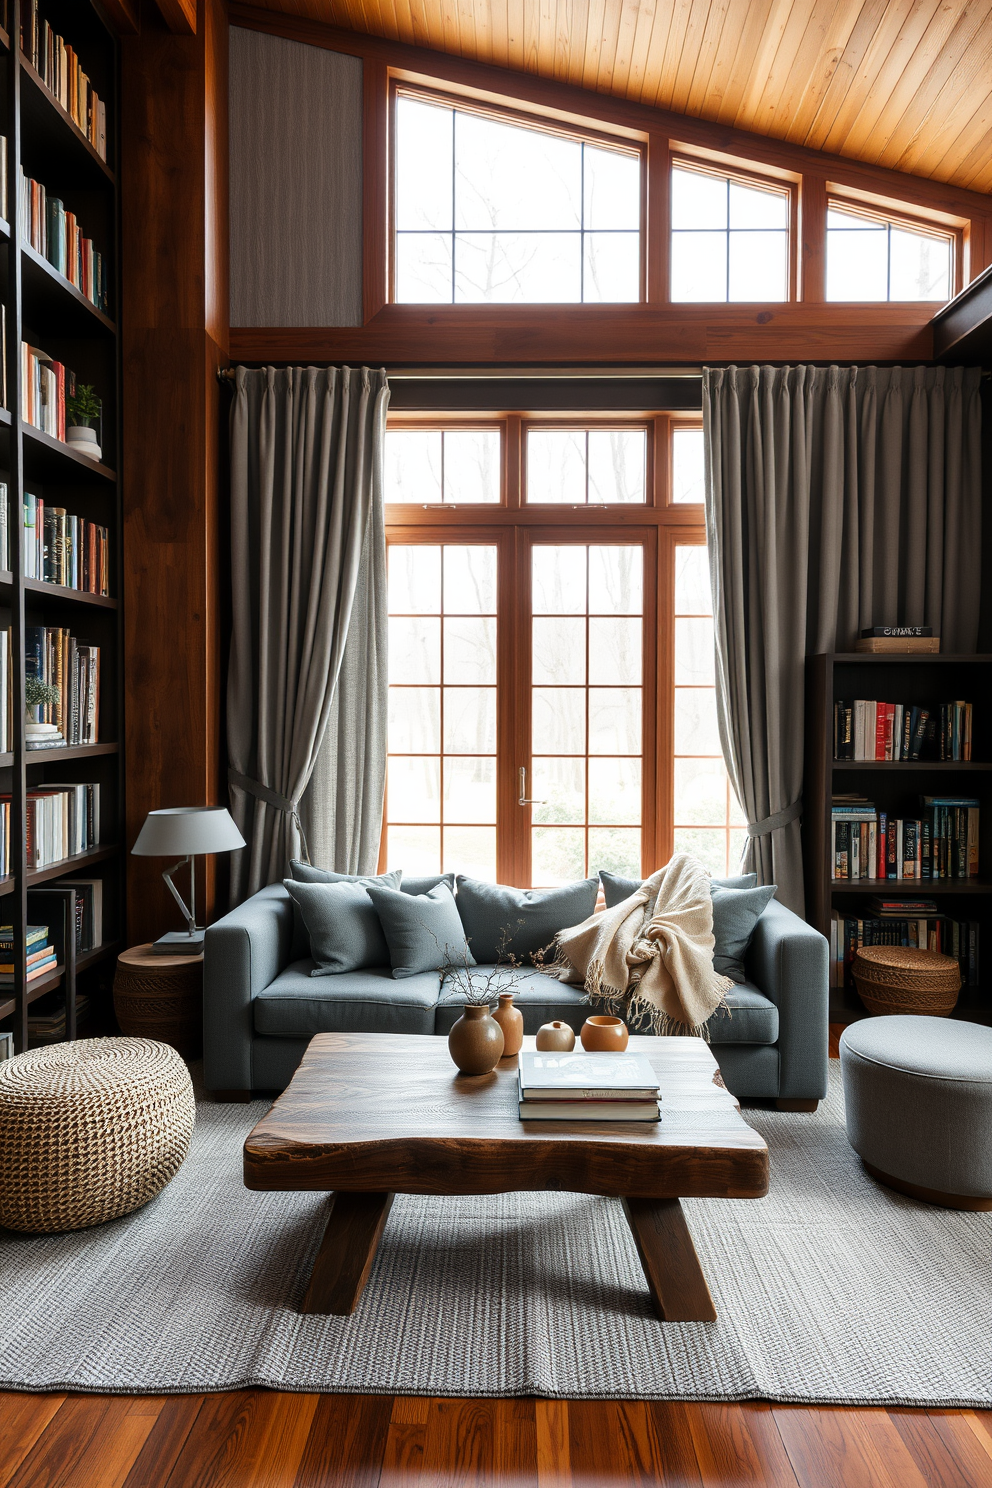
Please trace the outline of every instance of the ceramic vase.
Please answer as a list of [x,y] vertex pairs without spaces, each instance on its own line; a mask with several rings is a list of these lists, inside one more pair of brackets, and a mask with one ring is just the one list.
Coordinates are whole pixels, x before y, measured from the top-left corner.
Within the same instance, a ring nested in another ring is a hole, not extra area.
[[574,1030],[567,1024],[556,1020],[541,1026],[536,1036],[535,1044],[538,1051],[549,1052],[569,1052],[574,1048],[575,1040]]
[[78,453],[86,456],[97,461],[101,460],[102,450],[97,441],[95,430],[88,426],[69,426],[66,432],[66,442]]
[[504,1045],[503,1033],[499,1025],[492,1017],[488,1006],[468,1004],[449,1032],[448,1045],[450,1056],[462,1075],[481,1075],[491,1072],[502,1056]]
[[492,1012],[492,1018],[499,1026],[503,1035],[503,1056],[514,1056],[521,1050],[523,1038],[523,1019],[521,1011],[513,1005],[513,992],[504,992],[499,994],[498,1007]]
[[582,1045],[587,1052],[621,1052],[627,1048],[629,1036],[628,1028],[620,1018],[603,1015],[593,1015],[586,1019],[580,1034]]

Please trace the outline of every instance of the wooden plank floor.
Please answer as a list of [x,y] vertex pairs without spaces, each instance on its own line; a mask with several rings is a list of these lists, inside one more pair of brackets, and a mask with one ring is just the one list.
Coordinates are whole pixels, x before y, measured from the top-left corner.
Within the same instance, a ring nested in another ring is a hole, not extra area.
[[532,1485],[536,1488],[586,1488],[615,1483],[656,1484],[670,1488],[992,1488],[992,1412],[639,1402],[452,1399],[294,1394],[249,1390],[204,1396],[146,1397],[0,1393],[0,1488],[340,1488],[401,1488],[404,1484],[458,1488],[479,1484]]

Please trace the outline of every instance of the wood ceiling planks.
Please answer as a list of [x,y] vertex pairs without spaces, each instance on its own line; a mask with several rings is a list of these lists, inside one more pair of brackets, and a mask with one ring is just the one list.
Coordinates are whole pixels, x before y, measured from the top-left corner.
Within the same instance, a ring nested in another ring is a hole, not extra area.
[[263,8],[522,71],[980,191],[992,191],[992,0],[255,0]]

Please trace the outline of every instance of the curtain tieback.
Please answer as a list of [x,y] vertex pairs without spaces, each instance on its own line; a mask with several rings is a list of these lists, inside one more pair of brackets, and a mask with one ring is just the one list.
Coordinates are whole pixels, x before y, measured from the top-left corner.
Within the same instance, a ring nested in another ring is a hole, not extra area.
[[298,812],[299,800],[289,798],[255,780],[229,767],[228,774],[229,783],[264,803],[290,816],[299,834],[304,861],[310,863],[307,841]]
[[802,799],[801,797],[780,811],[754,823],[748,823],[747,828],[748,835],[752,838],[768,834],[786,826],[800,817],[802,809]]

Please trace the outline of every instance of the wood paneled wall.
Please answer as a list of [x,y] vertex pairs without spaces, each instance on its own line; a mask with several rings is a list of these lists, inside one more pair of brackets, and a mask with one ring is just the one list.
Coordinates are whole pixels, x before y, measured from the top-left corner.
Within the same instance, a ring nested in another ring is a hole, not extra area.
[[[208,804],[227,799],[220,792],[219,544],[221,390],[215,373],[228,354],[227,105],[228,30],[224,0],[198,0],[196,34],[172,35],[155,7],[145,1],[139,33],[122,40],[122,330],[123,344],[125,707],[127,819],[126,847],[130,850],[147,812],[155,807]],[[128,936],[133,944],[178,927],[176,909],[159,878],[166,862],[131,857],[128,876]],[[214,879],[209,868],[200,878],[200,913],[209,908]]]

